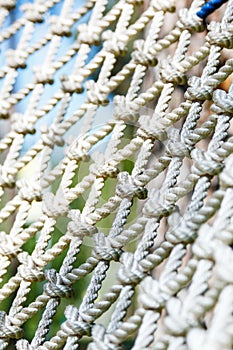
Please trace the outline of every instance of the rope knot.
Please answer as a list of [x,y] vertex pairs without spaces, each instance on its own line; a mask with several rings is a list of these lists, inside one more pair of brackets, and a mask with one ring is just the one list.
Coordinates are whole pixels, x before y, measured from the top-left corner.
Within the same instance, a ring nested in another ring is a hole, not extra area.
[[139,299],[143,306],[147,309],[158,310],[165,305],[166,301],[170,298],[168,294],[163,292],[160,288],[159,281],[155,280],[150,276],[145,277],[140,285],[140,290],[143,292],[139,294]]
[[173,157],[179,157],[183,158],[184,157],[188,157],[190,153],[189,150],[189,148],[182,142],[181,141],[179,142],[172,140],[170,140],[167,145],[167,147],[166,149],[168,154],[172,156]]
[[0,231],[0,243],[1,241],[0,250],[0,254],[4,256],[12,257],[16,257],[20,250],[20,246],[16,245],[14,240],[13,237],[3,231]]
[[89,102],[98,105],[102,105],[104,106],[109,103],[109,101],[106,97],[107,94],[108,96],[109,91],[107,87],[101,84],[101,85],[94,82],[94,80],[88,80],[85,84],[85,86],[87,90],[87,98]]
[[44,280],[44,274],[40,267],[36,264],[31,256],[26,252],[21,252],[23,253],[18,254],[18,261],[22,264],[18,267],[18,271],[21,277],[25,280],[31,282]]
[[192,101],[200,101],[211,100],[212,96],[212,88],[207,85],[205,86],[203,86],[200,78],[196,77],[191,77],[188,82],[188,83],[190,86],[187,90],[185,94],[185,98]]
[[160,78],[165,84],[169,83],[183,85],[186,83],[187,79],[186,74],[181,70],[182,68],[179,63],[173,61],[171,57],[169,55],[167,58],[162,61],[159,65],[159,76]]
[[40,201],[42,198],[41,189],[40,184],[34,181],[29,182],[23,179],[16,181],[16,187],[19,189],[18,194],[21,199],[24,200],[28,201],[30,203],[35,200],[36,201]]
[[9,11],[15,8],[16,2],[16,0],[0,0],[0,7],[3,8],[4,8]]
[[209,30],[208,37],[210,44],[211,44],[217,45],[223,48],[232,49],[233,47],[233,25],[229,24],[228,23],[227,29],[223,29],[221,23],[215,22],[214,21],[210,23],[208,27]]
[[57,16],[52,15],[49,20],[51,25],[51,33],[55,35],[62,36],[70,36],[71,34],[71,28],[73,24],[73,22],[71,19]]
[[213,99],[214,103],[211,107],[211,110],[216,113],[219,114],[233,114],[233,94],[231,93],[227,93],[224,91],[219,89],[215,91],[214,90]]
[[68,223],[67,229],[70,234],[75,237],[93,236],[97,231],[97,229],[96,227],[83,222],[81,216],[81,214],[79,210],[73,209],[75,210],[70,210],[67,216],[73,220]]
[[78,42],[83,43],[90,45],[96,45],[96,46],[100,45],[100,35],[102,31],[102,29],[100,25],[97,25],[89,27],[86,23],[84,23],[78,26]]
[[4,100],[0,102],[0,115],[1,119],[5,119],[9,118],[9,110],[11,109],[11,105],[9,101],[5,100]]
[[30,134],[34,134],[35,132],[35,128],[33,123],[27,120],[26,119],[24,115],[20,113],[13,113],[12,116],[12,130],[13,130],[18,133],[21,134],[25,135],[29,133]]
[[122,120],[126,122],[132,122],[136,121],[139,117],[139,113],[140,105],[136,103],[133,101],[128,100],[123,96],[118,95],[114,97],[114,106],[113,117],[118,120]]
[[110,30],[105,31],[107,32],[103,32],[102,37],[104,41],[103,46],[105,50],[112,53],[117,56],[125,55],[127,51],[127,47],[126,46],[128,38],[128,36],[121,34],[120,40],[119,37]]
[[15,186],[15,176],[17,173],[17,171],[13,166],[9,167],[4,165],[0,165],[0,185],[4,185],[9,187],[11,188]]
[[41,5],[34,3],[35,4],[30,3],[26,3],[21,6],[21,10],[25,12],[25,18],[29,21],[34,23],[38,22],[39,23],[43,22],[43,15],[46,11],[47,10],[46,6],[39,4]]
[[9,338],[14,339],[18,339],[22,337],[23,335],[23,330],[19,327],[11,324],[11,323],[5,311],[0,311],[0,339]]
[[165,237],[166,241],[172,244],[183,243],[187,244],[188,243],[193,243],[193,242],[197,235],[196,230],[191,227],[189,227],[189,223],[181,222],[179,226],[174,230],[170,231],[168,230],[165,235]]
[[88,350],[110,350],[109,345],[110,344],[106,344],[105,339],[106,341],[106,330],[104,326],[100,324],[94,324],[94,326],[92,328],[92,333],[93,341],[89,346],[90,349]]
[[102,165],[104,166],[97,167],[94,169],[93,169],[92,173],[97,177],[101,177],[105,179],[110,178],[116,178],[119,172],[119,169],[117,167],[107,164]]
[[101,258],[101,260],[109,261],[112,260],[118,261],[121,250],[116,248],[113,248],[111,244],[111,240],[102,233],[98,233],[94,235],[95,247],[95,249],[94,254]]
[[35,348],[31,346],[27,340],[26,339],[22,339],[18,341],[16,345],[16,349],[19,350],[35,350]]
[[52,148],[55,146],[53,145],[62,146],[64,145],[64,141],[62,136],[63,134],[62,129],[60,132],[58,126],[53,125],[50,127],[46,125],[43,125],[41,128],[41,138],[43,142],[43,144],[51,148]]
[[51,297],[55,297],[64,298],[62,297],[68,298],[72,296],[73,292],[72,288],[70,284],[70,281],[63,276],[58,273],[57,273],[55,269],[50,269],[45,272],[46,277],[49,282],[45,284],[44,288],[44,292],[49,296]]
[[191,157],[195,162],[195,163],[192,167],[191,171],[199,176],[206,175],[216,175],[220,173],[223,168],[223,164],[220,163],[213,159],[213,158],[209,153],[199,149],[194,149],[191,153]]
[[179,22],[178,20],[177,25],[181,30],[186,29],[190,31],[200,32],[204,30],[204,27],[203,20],[195,14],[197,13],[186,8],[183,8],[179,10]]
[[212,243],[214,239],[214,236],[212,232],[211,233],[211,228],[209,224],[204,224],[199,230],[197,239],[195,240],[195,244],[193,244],[192,249],[193,254],[194,254],[200,259],[212,259],[213,255],[213,247]]
[[135,63],[147,66],[155,66],[158,62],[157,58],[152,55],[148,50],[149,48],[146,49],[145,46],[145,41],[143,40],[136,40],[134,43],[133,51],[132,53],[132,57]]
[[166,12],[166,11],[170,12],[174,12],[175,10],[174,0],[169,0],[165,2],[160,0],[161,1],[155,0],[151,0],[150,6],[152,6],[155,11],[162,11]]
[[134,5],[142,5],[143,4],[143,0],[126,0],[126,3]]
[[36,84],[42,84],[44,85],[48,83],[49,84],[53,84],[54,80],[54,75],[55,71],[54,69],[49,67],[45,70],[44,66],[43,68],[39,66],[35,66],[33,69],[34,73],[34,79]]
[[149,115],[141,115],[139,119],[140,129],[138,129],[137,134],[141,137],[146,140],[146,139],[151,138],[152,140],[156,139],[160,141],[163,141],[167,139],[167,134],[163,126],[159,124],[159,120],[153,118]]
[[80,337],[84,335],[89,335],[90,331],[91,325],[82,320],[79,320],[79,313],[78,309],[74,306],[70,305],[66,307],[65,314],[67,321],[62,324],[61,326],[61,330],[66,334],[69,336],[75,336]]
[[187,319],[182,311],[182,302],[177,298],[170,298],[167,303],[166,306],[168,314],[168,315],[164,321],[164,324],[167,332],[172,335],[176,336],[180,336],[185,335],[189,328],[190,328],[190,324],[191,320]]
[[188,146],[180,140],[179,130],[175,128],[173,128],[169,130],[169,134],[168,136],[169,140],[166,149],[167,153],[171,155],[173,157],[181,157],[181,158],[185,157],[189,157],[190,153]]
[[118,182],[119,182],[116,188],[116,195],[117,195],[122,198],[133,198],[131,197],[136,196],[140,199],[145,199],[147,196],[147,191],[144,187],[140,187],[136,185],[134,180],[133,177],[126,172],[122,172],[118,174]]
[[57,193],[55,196],[53,193],[45,193],[43,197],[43,205],[42,209],[43,213],[49,217],[54,217],[66,215],[69,209],[69,207],[68,203],[65,198],[61,193]]
[[177,208],[174,204],[167,204],[163,202],[161,204],[160,199],[160,191],[156,189],[152,189],[150,192],[149,198],[146,202],[144,206],[142,211],[144,216],[148,218],[159,218],[163,217],[168,216]]
[[10,68],[14,68],[15,69],[20,68],[24,68],[26,67],[26,63],[25,62],[27,57],[27,53],[26,51],[9,49],[6,52],[7,64]]
[[145,277],[145,273],[142,270],[138,262],[135,258],[133,253],[125,252],[121,255],[120,261],[121,265],[118,271],[117,276],[120,282],[125,285],[136,285]]
[[80,160],[85,161],[83,162],[89,161],[90,157],[88,153],[89,147],[90,149],[90,145],[86,140],[86,139],[88,135],[86,134],[81,134],[83,135],[79,135],[78,139],[73,140],[67,149],[66,153],[67,157],[71,160],[76,160],[76,161]]
[[76,78],[74,76],[62,75],[60,78],[62,84],[62,88],[64,92],[71,93],[71,94],[75,92],[77,93],[81,93],[83,90],[82,84],[78,82]]

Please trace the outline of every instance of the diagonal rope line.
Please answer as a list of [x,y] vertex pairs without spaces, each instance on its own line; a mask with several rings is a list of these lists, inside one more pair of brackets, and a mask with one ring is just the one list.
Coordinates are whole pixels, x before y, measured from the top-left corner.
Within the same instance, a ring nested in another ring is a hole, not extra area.
[[0,87],[1,91],[0,118],[0,349],[34,350],[81,349],[82,343],[89,350],[121,350],[129,341],[131,349],[231,350],[232,345],[233,232],[232,227],[232,162],[233,156],[232,119],[233,27],[233,1],[195,1],[151,0],[97,0],[78,1],[72,0],[27,1],[0,0]]

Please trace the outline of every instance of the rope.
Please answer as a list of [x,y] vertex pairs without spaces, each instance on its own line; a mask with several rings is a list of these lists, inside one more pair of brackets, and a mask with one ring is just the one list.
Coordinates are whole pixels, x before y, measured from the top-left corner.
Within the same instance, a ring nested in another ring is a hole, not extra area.
[[200,11],[197,12],[197,14],[200,18],[204,19],[214,11],[226,2],[228,0],[212,0],[203,5]]
[[136,0],[94,1],[57,0],[26,2],[0,0],[0,58],[1,62],[0,75],[0,162],[0,349],[34,350],[81,349],[83,344],[89,350],[122,350],[129,341],[131,350],[228,350],[232,349],[233,261],[233,181],[232,177],[233,151],[232,123],[233,109],[232,57],[233,39],[232,23],[233,1],[210,1]]

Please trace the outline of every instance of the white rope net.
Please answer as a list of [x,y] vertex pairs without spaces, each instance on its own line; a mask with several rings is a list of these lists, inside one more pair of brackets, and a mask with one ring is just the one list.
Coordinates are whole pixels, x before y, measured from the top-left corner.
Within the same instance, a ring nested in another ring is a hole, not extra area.
[[143,0],[92,0],[82,1],[36,0],[30,3],[12,0],[0,0],[1,46],[0,155],[0,220],[1,224],[0,239],[0,349],[41,350],[70,349],[107,350],[111,349],[156,350],[225,350],[233,348],[233,255],[231,247],[233,240],[233,142],[231,118],[233,114],[233,86],[230,81],[233,70],[233,1],[229,1],[204,21],[196,15],[205,1]]

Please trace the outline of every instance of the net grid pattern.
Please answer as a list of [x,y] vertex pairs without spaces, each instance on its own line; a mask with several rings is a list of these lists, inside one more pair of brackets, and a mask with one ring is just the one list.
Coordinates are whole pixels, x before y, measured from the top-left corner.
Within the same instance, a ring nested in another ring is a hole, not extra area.
[[[22,16],[4,26],[17,3],[13,0],[0,0],[1,44],[19,32],[20,39],[16,47],[5,52],[6,61],[0,69],[1,87],[0,113],[1,121],[1,140],[0,195],[2,199],[0,214],[0,274],[1,280],[0,303],[13,298],[9,310],[0,312],[0,349],[7,349],[13,341],[17,350],[79,349],[80,338],[89,337],[88,350],[123,349],[125,340],[134,338],[132,349],[171,350],[226,350],[232,348],[233,338],[233,256],[231,247],[233,240],[233,137],[231,133],[231,118],[233,114],[233,85],[225,86],[233,71],[233,60],[231,56],[233,45],[233,1],[228,1],[219,11],[219,16],[206,26],[196,14],[204,4],[203,0],[184,1],[160,0],[145,1],[131,0],[116,0],[110,7],[107,0],[87,0],[83,6],[75,7],[73,0],[38,0],[22,5]],[[61,300],[72,297],[72,286],[90,274],[90,279],[80,305],[71,304],[66,306],[59,330],[50,336],[49,332]],[[17,77],[24,70],[31,58],[46,47],[46,53],[41,64],[33,68],[33,78],[17,91],[16,87]],[[77,182],[73,180],[80,164],[88,163],[92,149],[101,142],[109,136],[105,152],[97,154],[86,175]],[[116,90],[112,112],[107,122],[93,129],[97,111],[106,108],[112,93]],[[74,265],[87,236],[95,241],[88,259],[78,266]],[[69,218],[66,230],[55,243],[51,244],[57,220],[62,217]],[[68,37],[77,23],[77,37],[64,54],[57,56],[62,40]],[[39,121],[42,126],[39,136],[23,155],[22,150],[29,134],[33,135]],[[40,312],[41,316],[33,338],[27,339],[27,328],[31,319]],[[115,180],[114,193],[103,203],[100,199],[107,181]],[[42,213],[37,219],[26,224],[34,202],[42,203]],[[65,148],[65,154],[55,167],[49,167],[54,148]],[[47,33],[35,43],[32,39],[45,17],[49,24]],[[67,113],[73,97],[85,94],[85,101],[71,114]],[[71,140],[64,136],[79,120],[84,120],[78,135]],[[54,76],[70,61],[73,71],[60,77],[60,84],[54,84]],[[114,219],[107,233],[103,233],[98,223],[113,213]],[[132,172],[121,170],[120,163],[135,156]],[[43,283],[43,290],[31,302],[28,298],[33,286]],[[58,271],[50,267],[50,263],[65,251],[65,257]],[[127,125],[135,126],[135,133],[129,141],[122,145]],[[113,283],[103,286],[113,263],[117,266]],[[130,211],[137,199],[140,209],[134,221],[129,220]],[[40,101],[48,86],[53,87],[53,95],[41,106]],[[59,2],[63,3],[59,16],[49,16],[49,10]],[[82,210],[71,207],[72,203],[83,195],[86,199]],[[158,142],[164,146],[155,161],[150,161]],[[46,117],[55,107],[57,111],[50,125],[46,127]],[[98,320],[110,309],[112,309],[108,325]],[[27,251],[26,245],[35,236],[37,241],[32,252]],[[121,86],[128,79],[129,85],[125,94],[119,94]],[[30,177],[19,176],[27,165],[30,169]],[[101,43],[101,48],[88,60],[91,50]],[[26,100],[24,110],[19,113],[16,106]],[[124,59],[133,41],[133,49],[128,61]],[[91,16],[86,23],[78,23],[88,12]],[[171,28],[167,34],[163,26],[171,19]],[[162,173],[163,179],[159,188],[154,185]],[[17,265],[13,275],[7,276],[12,265]],[[57,189],[52,191],[50,186],[59,179]],[[129,312],[132,301],[136,298],[134,310]],[[118,62],[123,62],[117,72],[113,72]],[[197,45],[193,40],[196,34],[200,38]],[[126,249],[131,242],[134,249]],[[96,80],[90,79],[96,71]]]

